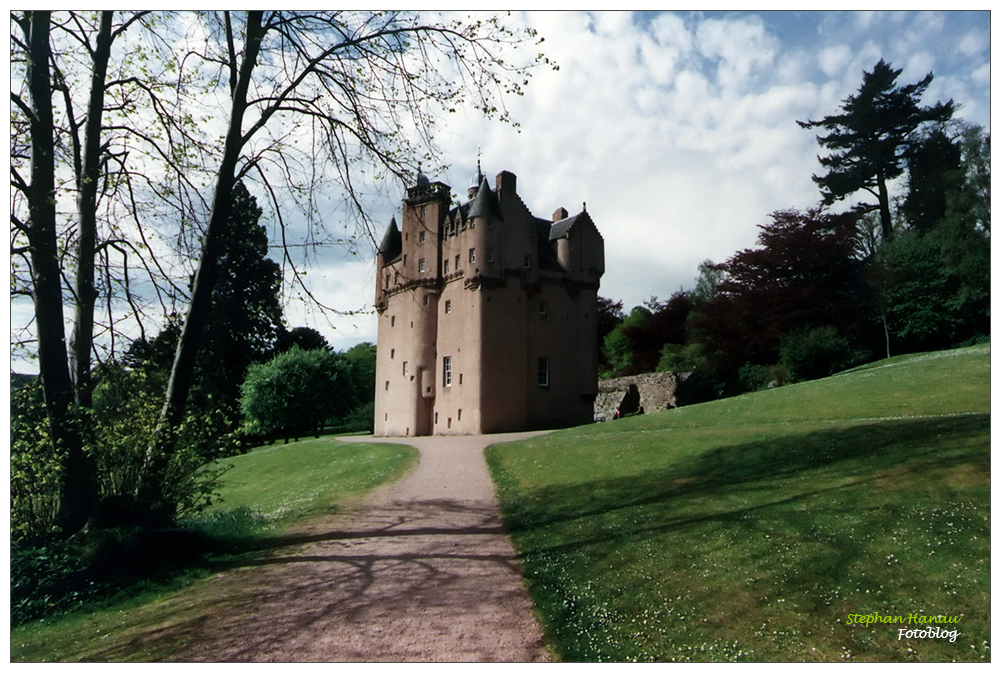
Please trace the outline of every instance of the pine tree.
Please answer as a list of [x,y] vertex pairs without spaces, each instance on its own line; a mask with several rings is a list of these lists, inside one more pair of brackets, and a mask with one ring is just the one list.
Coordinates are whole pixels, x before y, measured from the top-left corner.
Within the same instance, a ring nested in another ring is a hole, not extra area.
[[956,109],[953,100],[921,108],[919,102],[933,78],[932,72],[915,84],[897,86],[896,81],[902,71],[880,59],[871,72],[864,72],[862,84],[858,92],[844,99],[840,114],[828,116],[818,121],[798,122],[802,128],[821,128],[829,133],[817,136],[819,143],[832,153],[819,157],[820,164],[828,170],[825,176],[812,176],[821,189],[824,204],[828,205],[860,190],[869,191],[877,200],[883,238],[888,239],[893,235],[887,182],[902,175],[915,131],[925,123],[948,121]]

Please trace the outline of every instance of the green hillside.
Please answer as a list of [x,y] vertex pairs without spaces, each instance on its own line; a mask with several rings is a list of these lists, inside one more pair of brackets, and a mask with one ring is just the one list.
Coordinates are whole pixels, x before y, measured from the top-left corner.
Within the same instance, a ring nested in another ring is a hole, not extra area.
[[[493,446],[486,452],[504,515],[524,565],[530,589],[548,633],[564,661],[752,661],[978,661],[990,659],[990,563],[989,344],[966,349],[892,359],[834,377],[695,406],[550,434],[525,442]],[[877,614],[919,623],[921,616],[960,617],[960,623],[936,627],[960,632],[954,639],[899,636],[899,623],[857,624],[857,616]]]

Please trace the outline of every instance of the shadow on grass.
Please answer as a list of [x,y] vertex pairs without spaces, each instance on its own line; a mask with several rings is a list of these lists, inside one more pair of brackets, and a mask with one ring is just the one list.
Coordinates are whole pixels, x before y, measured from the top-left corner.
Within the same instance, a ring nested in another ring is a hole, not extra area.
[[[957,442],[953,447],[945,440],[989,433],[989,414],[956,417],[890,421],[836,428],[720,447],[703,453],[693,459],[628,477],[616,477],[579,484],[554,486],[523,494],[514,493],[509,475],[497,474],[502,508],[509,532],[515,534],[551,525],[597,517],[622,510],[653,505],[668,510],[673,502],[696,497],[765,490],[779,496],[746,508],[698,516],[668,517],[654,528],[659,530],[718,517],[738,517],[751,510],[797,501],[828,490],[876,480],[892,469],[912,471],[975,461],[989,475],[989,452]],[[811,471],[823,475],[802,484],[823,484],[816,488],[805,488],[789,497],[781,482],[802,477]],[[631,535],[639,529],[622,532]]]
[[[494,468],[502,511],[520,552],[530,592],[562,658],[568,661],[668,660],[685,647],[753,638],[763,648],[762,636],[736,631],[742,622],[801,625],[800,611],[818,621],[834,621],[836,609],[881,609],[907,595],[961,611],[954,597],[939,595],[940,577],[957,561],[972,569],[989,549],[989,414],[958,417],[904,420],[838,427],[722,446],[668,466],[632,475],[518,492],[515,476]],[[634,637],[627,622],[638,614],[666,627],[661,638],[647,641]],[[952,491],[972,485],[976,497],[957,496],[968,508],[944,502]],[[962,595],[976,596],[978,573],[970,570]],[[671,606],[669,617],[663,596],[695,596]],[[731,625],[716,628],[707,621],[728,613]],[[774,645],[773,658],[789,657],[788,643]],[[917,493],[911,486],[927,478],[928,493]],[[929,483],[945,474],[958,483]],[[686,609],[691,629],[677,621]],[[982,609],[982,603],[972,602],[969,611]]]

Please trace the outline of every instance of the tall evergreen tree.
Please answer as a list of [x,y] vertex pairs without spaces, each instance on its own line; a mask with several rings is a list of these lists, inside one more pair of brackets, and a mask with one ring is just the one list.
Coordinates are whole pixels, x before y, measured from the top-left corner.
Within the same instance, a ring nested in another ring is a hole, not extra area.
[[897,86],[896,81],[902,71],[880,59],[871,72],[864,72],[862,84],[858,92],[844,99],[840,114],[830,115],[818,121],[797,122],[802,128],[821,128],[828,134],[816,136],[820,144],[831,153],[818,159],[827,170],[826,175],[812,177],[821,189],[824,204],[829,205],[861,190],[867,191],[877,199],[877,206],[869,206],[879,211],[883,238],[890,239],[893,231],[887,182],[902,175],[913,141],[914,132],[925,123],[948,121],[956,109],[953,101],[921,107],[920,100],[933,78],[932,72],[915,84]]

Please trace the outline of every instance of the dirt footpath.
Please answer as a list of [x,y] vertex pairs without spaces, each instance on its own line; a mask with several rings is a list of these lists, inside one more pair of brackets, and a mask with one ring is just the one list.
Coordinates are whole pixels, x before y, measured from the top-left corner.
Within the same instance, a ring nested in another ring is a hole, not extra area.
[[393,441],[414,446],[421,451],[419,467],[404,480],[378,489],[347,512],[328,517],[297,531],[298,539],[251,566],[227,572],[211,580],[228,598],[210,620],[203,620],[172,658],[181,661],[248,661],[291,662],[314,661],[427,662],[464,661],[544,661],[548,658],[510,541],[503,532],[483,454],[487,444],[528,437],[537,432],[505,435],[392,439],[351,438],[355,441]]

